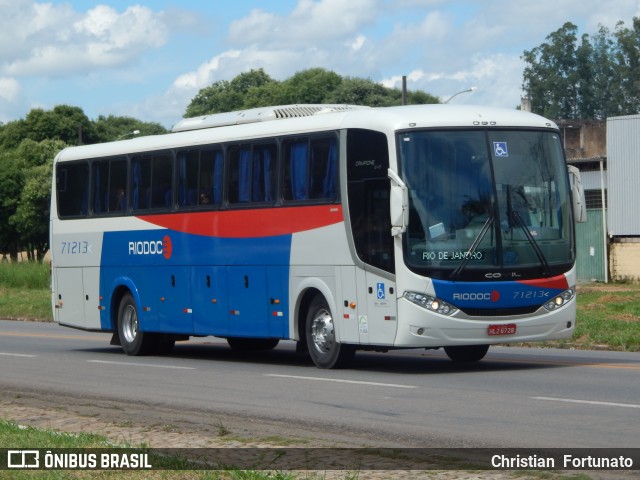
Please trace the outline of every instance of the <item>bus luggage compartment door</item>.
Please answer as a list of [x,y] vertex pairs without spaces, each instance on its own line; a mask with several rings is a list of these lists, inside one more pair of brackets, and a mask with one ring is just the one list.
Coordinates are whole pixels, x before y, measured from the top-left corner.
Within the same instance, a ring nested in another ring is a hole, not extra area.
[[262,266],[235,266],[228,267],[229,329],[229,336],[260,338],[270,337],[269,330],[268,301],[266,268]]
[[227,267],[203,266],[205,267],[192,267],[192,296],[194,305],[193,311],[194,334],[223,336],[227,335],[229,330],[229,315],[227,285]]

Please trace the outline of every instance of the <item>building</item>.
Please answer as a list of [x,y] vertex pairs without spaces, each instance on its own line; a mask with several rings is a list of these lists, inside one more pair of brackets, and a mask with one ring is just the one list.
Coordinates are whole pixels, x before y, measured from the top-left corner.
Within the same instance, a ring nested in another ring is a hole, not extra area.
[[607,218],[609,245],[609,270],[612,280],[640,282],[640,216],[637,207],[640,203],[640,114],[607,118],[606,137],[609,184],[609,205]]
[[585,192],[587,212],[587,222],[576,225],[577,247],[577,276],[579,282],[601,281],[605,282],[609,280],[609,272],[607,268],[609,255],[605,212],[607,204],[607,122],[598,120],[555,120],[560,129],[568,163],[579,168],[581,172],[582,182]]

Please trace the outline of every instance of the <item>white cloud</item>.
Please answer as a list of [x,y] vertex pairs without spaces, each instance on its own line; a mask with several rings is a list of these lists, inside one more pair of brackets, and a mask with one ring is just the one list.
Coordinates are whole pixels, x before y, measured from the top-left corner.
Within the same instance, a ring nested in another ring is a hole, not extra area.
[[356,52],[360,50],[362,48],[366,41],[366,37],[363,35],[358,35],[353,41],[349,42],[347,42],[347,46],[353,51]]
[[1,99],[7,102],[15,102],[18,98],[21,93],[21,87],[18,81],[12,78],[0,77],[0,99]]
[[235,59],[239,57],[242,52],[238,50],[231,50],[215,56],[208,61],[199,66],[197,70],[180,75],[173,83],[173,87],[177,89],[192,90],[201,88],[211,83],[217,72],[222,64],[231,59]]
[[293,45],[303,47],[345,39],[358,34],[360,29],[374,22],[380,9],[380,0],[323,0],[319,1],[305,0],[300,0],[294,10],[287,16],[280,16],[255,9],[247,16],[231,23],[229,29],[229,40],[236,45],[250,45],[259,43],[263,47],[281,48],[286,45],[290,49]]
[[0,72],[13,76],[46,75],[65,76],[98,68],[125,65],[146,51],[163,45],[167,40],[169,33],[162,13],[155,13],[145,7],[133,6],[120,13],[111,7],[100,5],[83,14],[73,11],[69,5],[43,4],[18,0],[3,7],[3,14],[0,18],[0,60]]
[[7,77],[0,77],[0,122],[5,123],[19,117],[24,107],[24,98],[23,89],[19,82],[16,79]]

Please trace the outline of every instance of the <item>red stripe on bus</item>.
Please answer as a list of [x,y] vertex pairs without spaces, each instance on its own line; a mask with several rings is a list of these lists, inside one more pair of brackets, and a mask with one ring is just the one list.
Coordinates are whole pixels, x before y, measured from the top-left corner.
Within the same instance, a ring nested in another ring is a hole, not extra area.
[[562,290],[562,291],[567,290],[569,287],[566,276],[564,275],[557,276],[545,279],[521,280],[517,282],[519,283],[539,288],[548,288]]
[[245,210],[235,210],[215,211],[139,216],[141,220],[172,230],[197,235],[227,238],[253,238],[286,235],[332,225],[343,221],[342,207],[338,205],[324,206],[292,207],[285,207]]

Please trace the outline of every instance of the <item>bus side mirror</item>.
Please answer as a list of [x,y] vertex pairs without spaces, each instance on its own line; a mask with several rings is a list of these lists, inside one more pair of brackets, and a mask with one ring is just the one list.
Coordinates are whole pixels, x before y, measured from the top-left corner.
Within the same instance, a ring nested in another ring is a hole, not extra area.
[[388,172],[388,176],[391,182],[390,195],[390,202],[391,232],[392,236],[396,236],[405,232],[407,228],[409,216],[408,201],[408,188],[399,176],[389,168]]
[[581,180],[581,175],[579,169],[574,166],[568,166],[569,177],[574,214],[576,223],[583,223],[587,221],[587,217],[585,195]]

